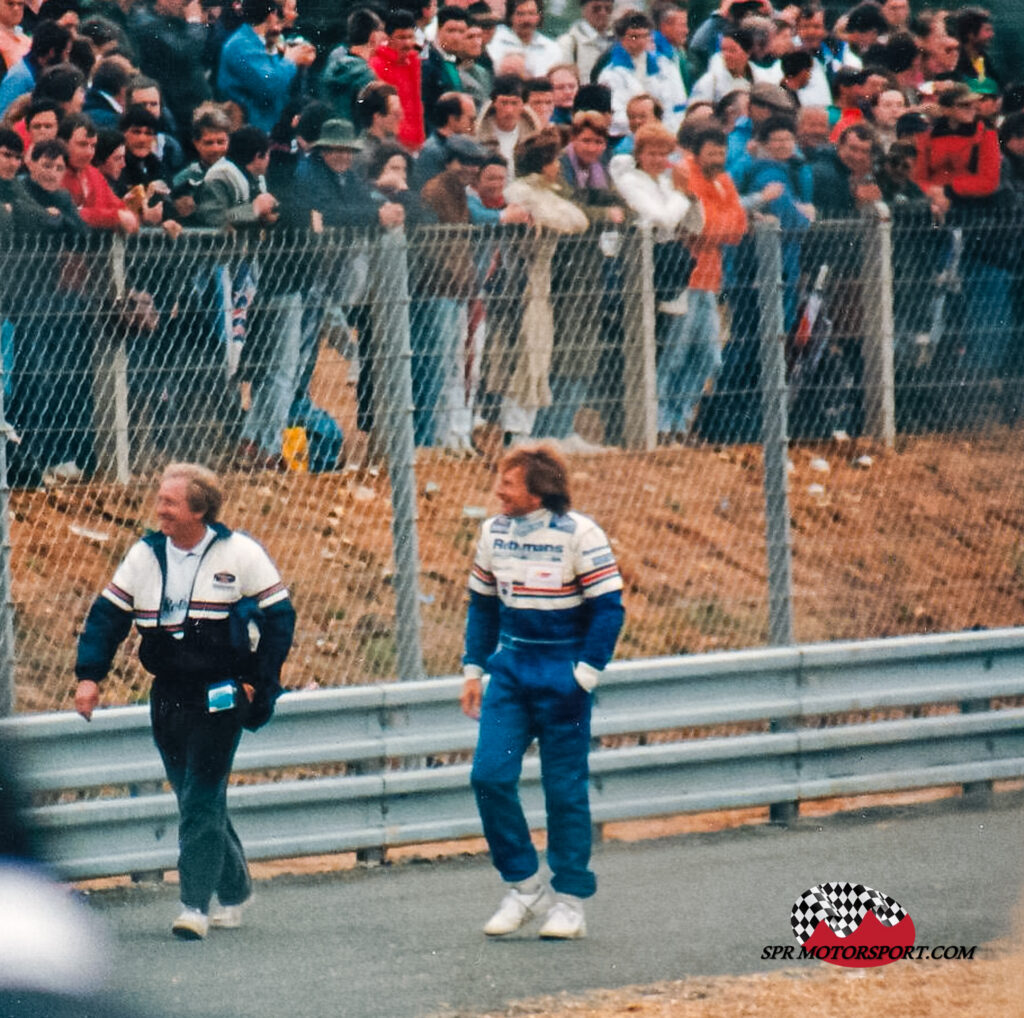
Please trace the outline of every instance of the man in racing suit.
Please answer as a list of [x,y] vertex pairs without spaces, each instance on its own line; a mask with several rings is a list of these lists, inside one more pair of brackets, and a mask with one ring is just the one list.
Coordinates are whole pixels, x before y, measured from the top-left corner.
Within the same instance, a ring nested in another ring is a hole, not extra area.
[[[78,645],[76,710],[89,721],[99,701],[99,683],[108,675],[115,652],[135,621],[141,638],[140,661],[154,677],[150,701],[153,735],[179,806],[179,869],[182,910],[171,930],[179,939],[204,939],[209,926],[240,926],[242,906],[251,895],[251,880],[242,846],[227,815],[227,782],[243,725],[253,729],[270,717],[281,667],[291,646],[295,617],[289,596],[271,559],[255,540],[216,521],[223,498],[216,475],[198,464],[176,463],[165,469],[155,505],[160,529],[134,544],[89,612]],[[215,892],[220,906],[211,915],[209,905]]]
[[[588,795],[588,760],[592,691],[612,654],[624,618],[620,574],[605,534],[593,520],[570,509],[568,473],[562,457],[544,445],[518,447],[501,459],[496,492],[503,513],[484,522],[470,581],[462,710],[481,721],[471,778],[492,860],[509,889],[483,931],[492,936],[512,933],[534,917],[545,916],[539,935],[547,939],[577,939],[586,935],[583,900],[595,894],[596,878],[590,869],[591,825]],[[517,790],[524,753],[534,738],[538,739],[547,818],[547,860],[552,873],[551,890],[542,879]],[[484,695],[481,682],[485,672],[491,675]]]

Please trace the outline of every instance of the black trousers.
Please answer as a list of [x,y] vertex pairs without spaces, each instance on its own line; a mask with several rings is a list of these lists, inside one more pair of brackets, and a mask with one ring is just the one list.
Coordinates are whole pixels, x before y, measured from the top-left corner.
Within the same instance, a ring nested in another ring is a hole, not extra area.
[[179,806],[179,869],[181,900],[185,906],[207,912],[214,892],[223,906],[245,902],[251,891],[251,880],[242,845],[228,817],[226,796],[228,779],[243,727],[240,708],[208,713],[205,685],[178,683],[172,679],[156,678],[151,695],[152,733]]

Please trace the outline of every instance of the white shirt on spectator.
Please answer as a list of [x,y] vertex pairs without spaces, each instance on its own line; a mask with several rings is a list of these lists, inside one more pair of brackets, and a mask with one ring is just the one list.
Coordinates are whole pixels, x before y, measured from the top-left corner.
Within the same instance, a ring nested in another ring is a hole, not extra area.
[[499,25],[487,49],[496,71],[506,55],[518,52],[524,56],[527,72],[532,77],[544,77],[550,68],[565,61],[562,49],[555,41],[539,32],[535,32],[529,44],[524,44],[514,32],[507,25]]

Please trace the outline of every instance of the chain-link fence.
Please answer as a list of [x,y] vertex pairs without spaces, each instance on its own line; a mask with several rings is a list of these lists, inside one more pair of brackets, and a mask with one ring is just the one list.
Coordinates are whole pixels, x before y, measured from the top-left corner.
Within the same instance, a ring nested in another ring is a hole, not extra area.
[[[132,542],[151,524],[156,476],[171,459],[198,459],[221,471],[228,486],[225,522],[255,534],[269,549],[292,591],[300,623],[283,681],[293,689],[452,673],[460,660],[467,577],[481,519],[497,507],[490,496],[496,460],[508,445],[531,438],[552,438],[570,458],[575,506],[597,518],[611,536],[626,582],[627,623],[617,653],[626,657],[1014,624],[1021,618],[1024,547],[1020,341],[1024,326],[1018,232],[1007,226],[935,226],[893,209],[893,215],[817,225],[797,236],[763,223],[727,254],[722,295],[685,289],[688,249],[632,228],[594,228],[573,235],[527,227],[422,227],[402,232],[153,235],[2,252],[4,415],[17,438],[7,443],[2,642],[19,710],[61,709],[71,703],[75,638],[90,604]],[[144,700],[148,686],[129,645],[106,685],[108,704]]]

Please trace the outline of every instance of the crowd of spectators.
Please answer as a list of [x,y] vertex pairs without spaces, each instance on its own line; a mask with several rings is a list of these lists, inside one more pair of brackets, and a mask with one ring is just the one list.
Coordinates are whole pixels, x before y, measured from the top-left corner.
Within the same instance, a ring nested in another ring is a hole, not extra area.
[[[956,350],[974,368],[998,373],[1016,355],[1023,310],[1007,224],[1024,196],[1024,90],[991,60],[992,19],[981,7],[911,12],[907,0],[863,0],[835,17],[813,1],[776,7],[767,0],[726,0],[690,34],[686,6],[667,0],[643,6],[583,0],[579,19],[556,38],[545,33],[542,0],[499,0],[349,9],[343,45],[319,48],[300,36],[296,0],[0,0],[0,226],[8,237],[58,238],[31,266],[13,256],[4,303],[7,416],[19,434],[14,478],[77,477],[95,467],[90,357],[97,329],[129,335],[132,422],[145,421],[147,441],[169,455],[197,455],[213,418],[237,457],[266,468],[284,468],[282,433],[297,422],[321,429],[320,468],[338,463],[337,428],[309,399],[309,384],[324,323],[337,310],[352,333],[360,431],[373,432],[378,369],[366,243],[351,243],[322,265],[316,244],[294,248],[293,264],[271,263],[265,238],[345,228],[405,230],[410,239],[409,286],[416,443],[473,454],[477,428],[490,426],[506,445],[530,436],[560,440],[568,452],[595,449],[575,431],[580,408],[594,409],[606,444],[622,440],[624,402],[623,338],[637,309],[621,298],[631,255],[622,227],[639,222],[654,230],[659,440],[686,443],[702,417],[712,434],[714,401],[705,395],[722,370],[737,372],[758,332],[752,228],[759,217],[774,216],[783,227],[784,326],[796,335],[807,281],[829,261],[833,324],[853,365],[863,331],[860,255],[830,256],[811,224],[855,218],[884,200],[898,228],[930,237],[925,249],[896,244],[895,262],[958,279],[963,296]],[[111,232],[165,237],[142,257],[116,305],[101,312],[89,238]],[[255,241],[232,261],[193,244],[186,259],[158,259],[189,230],[248,234]],[[918,301],[918,312],[897,314],[897,342],[910,350],[944,313]],[[856,428],[856,417],[839,411],[833,425]],[[1003,224],[1004,244],[977,228]]]

